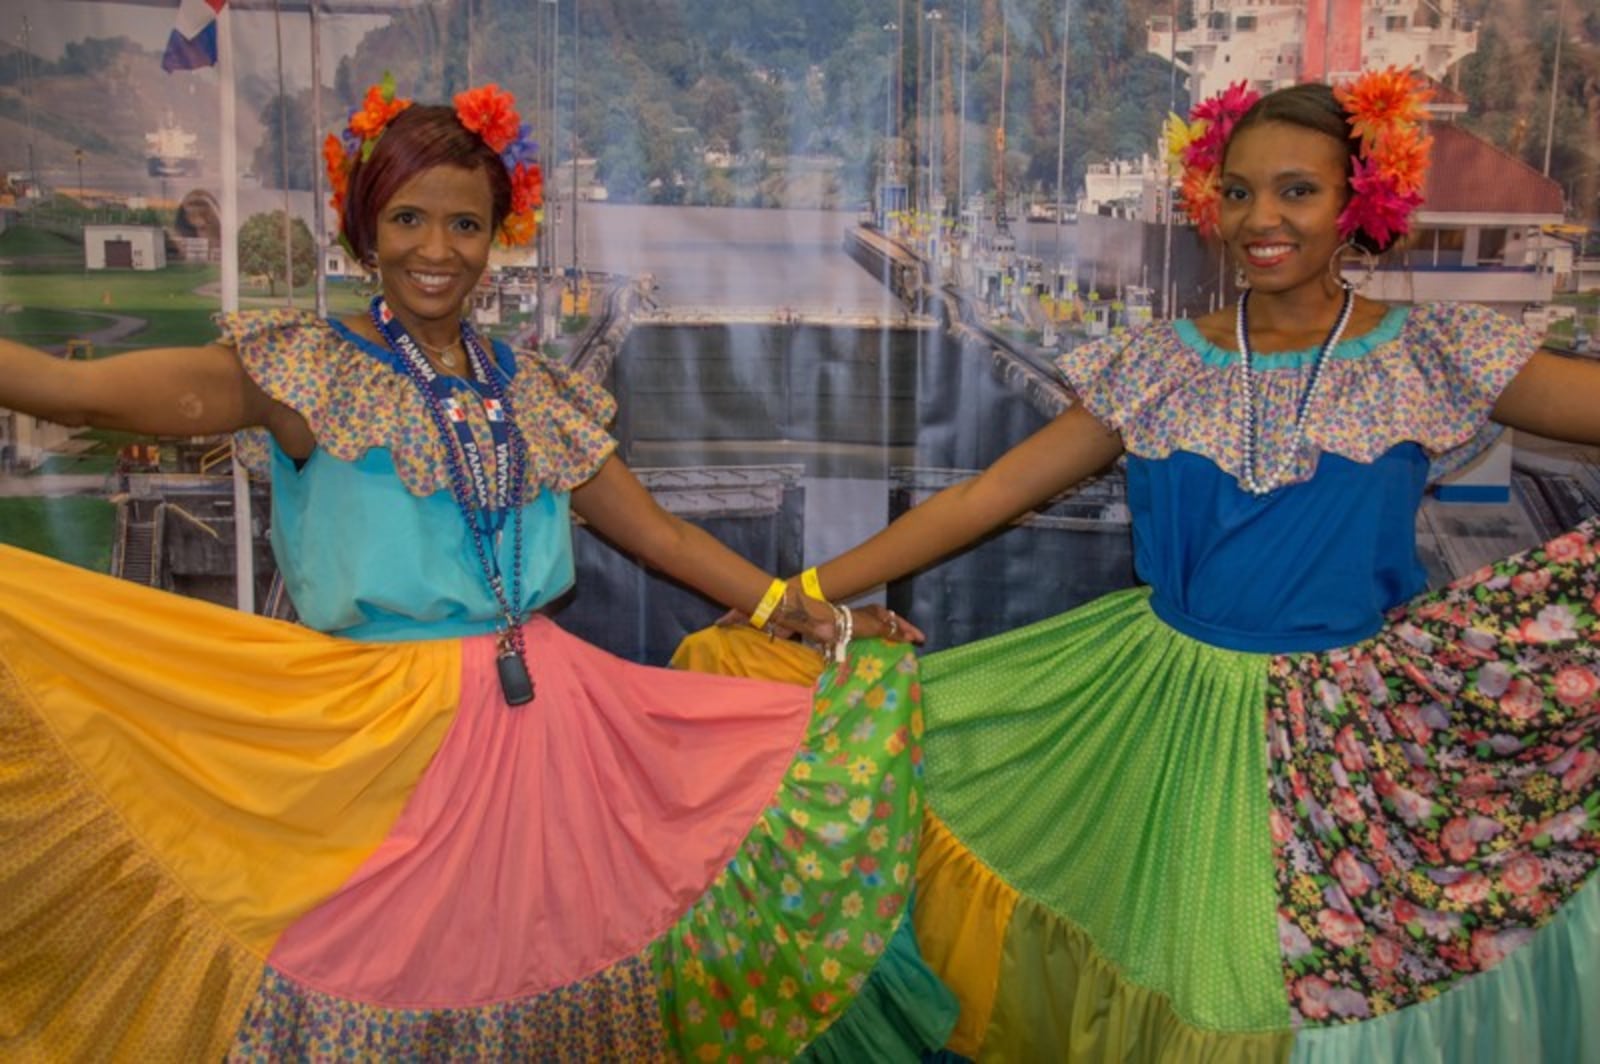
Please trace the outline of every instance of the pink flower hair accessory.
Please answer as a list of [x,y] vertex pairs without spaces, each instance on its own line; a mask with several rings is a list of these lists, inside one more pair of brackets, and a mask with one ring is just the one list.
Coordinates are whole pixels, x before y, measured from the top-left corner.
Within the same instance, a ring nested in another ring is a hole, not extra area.
[[1259,100],[1259,94],[1239,81],[1190,109],[1188,121],[1175,114],[1170,114],[1164,127],[1169,172],[1179,179],[1179,199],[1185,212],[1205,238],[1218,234],[1220,193],[1220,168],[1227,141],[1238,121]]
[[[1391,67],[1363,73],[1331,90],[1347,118],[1351,139],[1358,141],[1352,165],[1349,199],[1337,219],[1338,233],[1347,241],[1362,233],[1383,248],[1409,233],[1412,216],[1420,204],[1433,139],[1424,135],[1425,105],[1434,91],[1413,71]],[[1226,144],[1237,123],[1260,97],[1240,81],[1194,106],[1186,119],[1170,114],[1164,128],[1169,171],[1179,182],[1178,200],[1203,237],[1213,237],[1219,233],[1222,159]]]

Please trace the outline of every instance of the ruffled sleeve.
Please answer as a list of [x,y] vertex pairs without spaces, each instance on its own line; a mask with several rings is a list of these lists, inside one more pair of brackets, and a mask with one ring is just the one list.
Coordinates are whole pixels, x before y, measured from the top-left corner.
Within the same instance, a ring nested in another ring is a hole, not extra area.
[[[309,311],[277,310],[218,315],[220,342],[235,347],[245,371],[269,396],[295,410],[307,421],[322,451],[351,463],[377,447],[388,451],[399,477],[413,495],[425,495],[450,488],[446,453],[420,392],[391,359],[354,341],[334,325]],[[495,353],[502,369],[511,375],[507,391],[519,427],[528,443],[527,491],[530,498],[544,487],[567,491],[591,477],[616,445],[603,428],[614,413],[614,401],[597,385],[537,354],[514,355],[498,342]],[[251,429],[236,435],[237,452],[247,467],[258,474],[270,470],[270,440],[264,429]],[[475,436],[489,439],[488,423],[479,403],[462,404]]]
[[1054,363],[1079,403],[1108,427],[1122,434],[1145,419],[1153,406],[1166,400],[1181,381],[1183,374],[1173,371],[1178,363],[1192,361],[1176,351],[1177,359],[1161,358],[1161,351],[1175,346],[1162,334],[1171,334],[1170,325],[1152,325],[1132,332],[1080,345],[1059,355]]
[[1415,435],[1434,453],[1440,455],[1470,443],[1485,430],[1495,401],[1536,350],[1543,339],[1540,333],[1482,305],[1464,304],[1429,304],[1415,308],[1407,351],[1410,370],[1417,377],[1416,401],[1412,410]]
[[[592,477],[617,445],[604,427],[616,416],[616,400],[597,383],[539,353],[523,351],[514,355],[517,367],[510,389],[518,423],[530,445],[530,480],[561,490],[570,490]],[[511,352],[497,342],[497,353],[503,359]]]
[[[1305,423],[1306,448],[1297,443],[1294,427],[1316,358],[1316,350],[1258,355],[1255,389],[1259,401],[1261,464],[1276,468],[1287,448],[1295,447],[1294,480],[1312,476],[1319,451],[1369,463],[1398,443],[1416,441],[1433,459],[1433,479],[1459,468],[1493,442],[1500,427],[1489,420],[1494,402],[1539,345],[1539,334],[1486,307],[1469,304],[1433,304],[1391,309],[1381,324],[1366,334],[1344,340],[1326,361],[1323,382]],[[1087,410],[1120,434],[1129,453],[1155,460],[1181,450],[1208,457],[1232,476],[1239,477],[1245,453],[1239,355],[1208,342],[1190,322],[1158,323],[1126,335],[1086,344],[1059,356],[1056,365]]]

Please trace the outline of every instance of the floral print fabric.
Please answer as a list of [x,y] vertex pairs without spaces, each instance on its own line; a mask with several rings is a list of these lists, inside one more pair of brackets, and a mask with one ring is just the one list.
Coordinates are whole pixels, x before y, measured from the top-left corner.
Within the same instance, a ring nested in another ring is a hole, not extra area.
[[[390,451],[399,477],[411,493],[419,496],[450,488],[444,446],[419,391],[391,357],[370,344],[357,341],[309,311],[277,310],[217,315],[221,343],[236,348],[247,373],[269,395],[300,413],[308,421],[319,447],[340,460],[354,461],[373,447]],[[596,383],[535,353],[516,355],[497,342],[495,360],[514,374],[506,388],[519,427],[529,443],[526,494],[531,499],[541,487],[570,491],[593,475],[616,445],[602,427],[615,415],[615,401]],[[238,433],[238,454],[251,471],[263,475],[270,467],[270,439],[263,429]],[[492,475],[491,433],[482,403],[459,404],[475,437],[480,441]]]
[[[1400,442],[1414,441],[1436,456],[1464,446],[1479,449],[1489,441],[1478,436],[1495,399],[1540,343],[1537,333],[1477,304],[1440,304],[1397,308],[1370,334],[1343,341],[1327,361],[1318,397],[1306,416],[1305,433],[1312,446],[1302,448],[1295,480],[1308,479],[1315,470],[1317,453],[1324,451],[1367,463]],[[1129,452],[1152,459],[1183,450],[1209,458],[1233,477],[1239,476],[1244,454],[1242,394],[1238,354],[1207,343],[1186,323],[1161,323],[1131,334],[1080,346],[1058,357],[1057,367],[1089,412],[1120,433]],[[1297,408],[1308,383],[1315,351],[1256,355],[1254,379],[1259,423],[1268,427],[1259,458],[1260,468],[1277,468],[1293,434]]]
[[849,660],[824,672],[817,686],[812,723],[782,789],[740,851],[694,908],[655,946],[670,1039],[686,1058],[698,1060],[790,1060],[838,1019],[854,1000],[908,909],[921,817],[923,723],[916,660],[909,647],[872,641],[852,644]]
[[647,966],[633,958],[581,983],[546,994],[493,1005],[455,1009],[406,1009],[362,1004],[300,985],[268,968],[256,997],[239,1028],[228,1060],[253,1064],[290,1060],[547,1060],[578,1061],[609,1060],[648,1061],[665,1060],[653,980]]
[[1488,970],[1528,939],[1593,873],[1600,858],[1600,644],[1600,569],[1596,563],[1597,521],[1482,570],[1393,613],[1383,633],[1364,643],[1323,654],[1285,655],[1271,659],[1267,719],[1282,963],[1293,1015],[1300,1024],[1329,1024],[1363,1019],[1435,997],[1465,975]]

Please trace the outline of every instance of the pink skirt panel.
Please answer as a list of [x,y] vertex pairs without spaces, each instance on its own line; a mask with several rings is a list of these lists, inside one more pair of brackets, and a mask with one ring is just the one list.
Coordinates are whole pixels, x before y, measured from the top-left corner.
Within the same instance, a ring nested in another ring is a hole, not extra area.
[[537,687],[535,702],[512,710],[501,701],[491,637],[469,639],[463,646],[462,703],[450,733],[389,836],[341,890],[291,926],[275,946],[268,962],[286,976],[327,993],[391,1007],[440,1008],[480,1005],[547,991],[578,980],[637,952],[672,924],[732,857],[775,792],[803,736],[812,704],[810,689],[782,683],[681,672],[637,665],[602,652],[539,617],[526,628],[530,665]]

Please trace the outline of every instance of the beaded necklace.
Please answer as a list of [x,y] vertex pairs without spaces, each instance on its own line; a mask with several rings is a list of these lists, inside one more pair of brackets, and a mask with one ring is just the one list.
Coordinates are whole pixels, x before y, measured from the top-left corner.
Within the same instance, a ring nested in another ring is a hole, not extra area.
[[1241,294],[1236,312],[1236,338],[1240,359],[1240,372],[1244,411],[1242,432],[1244,449],[1244,459],[1239,481],[1244,490],[1255,496],[1264,496],[1292,479],[1303,442],[1307,416],[1322,379],[1326,361],[1346,328],[1354,306],[1354,292],[1346,289],[1336,322],[1317,353],[1308,382],[1297,406],[1295,419],[1288,444],[1270,475],[1263,477],[1257,468],[1262,447],[1255,404],[1252,364],[1253,356],[1249,345],[1247,314],[1248,290]]
[[[433,368],[418,344],[379,295],[371,302],[370,313],[375,326],[398,355],[407,377],[416,385],[441,436],[453,496],[466,523],[481,570],[503,619],[498,635],[497,671],[506,702],[514,707],[532,701],[535,689],[528,668],[521,609],[522,589],[523,512],[526,445],[506,395],[497,378],[494,365],[467,321],[461,323],[461,341],[472,376],[485,394],[483,405],[491,432],[495,458],[495,473],[492,485],[484,469],[481,451],[453,389]],[[495,546],[503,532],[509,514],[512,527],[512,570],[508,595]]]

